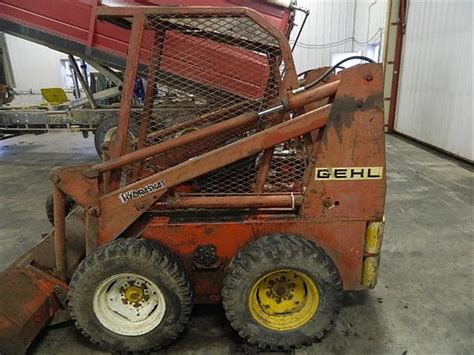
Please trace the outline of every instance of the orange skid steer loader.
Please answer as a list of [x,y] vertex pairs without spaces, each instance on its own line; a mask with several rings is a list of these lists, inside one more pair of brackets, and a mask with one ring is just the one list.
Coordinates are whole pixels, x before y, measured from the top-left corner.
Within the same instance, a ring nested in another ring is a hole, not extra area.
[[[54,212],[54,231],[0,275],[0,353],[23,353],[42,328],[59,315],[69,314],[80,331],[93,342],[111,351],[148,351],[161,348],[176,339],[188,322],[193,303],[222,302],[231,326],[247,341],[263,349],[286,350],[311,344],[332,328],[341,306],[343,291],[371,288],[376,284],[382,235],[386,184],[381,66],[369,62],[335,73],[334,68],[313,70],[298,79],[287,38],[255,11],[243,8],[175,7],[139,7],[119,8],[98,6],[98,17],[130,31],[130,40],[116,138],[104,146],[104,161],[98,164],[55,168],[52,172]],[[131,111],[134,80],[139,72],[146,71],[146,94],[141,112]],[[160,110],[160,100],[173,101],[173,112]],[[72,199],[76,206],[66,214],[65,199]],[[146,69],[140,58],[146,58]]]

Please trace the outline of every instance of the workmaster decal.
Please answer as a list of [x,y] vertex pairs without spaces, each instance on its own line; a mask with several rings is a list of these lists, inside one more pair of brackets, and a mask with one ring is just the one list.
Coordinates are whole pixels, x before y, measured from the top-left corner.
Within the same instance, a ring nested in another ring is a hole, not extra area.
[[119,197],[122,203],[125,204],[135,199],[137,199],[152,193],[166,188],[165,180],[161,180],[148,185],[147,185],[142,188],[137,189],[135,190],[131,190],[120,194]]
[[383,167],[336,167],[332,168],[316,168],[315,175],[315,180],[367,180],[382,179],[383,175]]

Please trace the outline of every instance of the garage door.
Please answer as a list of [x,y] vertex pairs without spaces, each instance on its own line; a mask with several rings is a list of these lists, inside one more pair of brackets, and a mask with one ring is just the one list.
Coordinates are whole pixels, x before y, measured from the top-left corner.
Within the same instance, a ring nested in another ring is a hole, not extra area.
[[396,131],[437,147],[468,160],[474,160],[472,142],[473,130],[472,93],[473,71],[473,47],[472,26],[474,7],[472,1],[410,1],[407,14],[407,22],[402,59],[399,96],[395,126]]

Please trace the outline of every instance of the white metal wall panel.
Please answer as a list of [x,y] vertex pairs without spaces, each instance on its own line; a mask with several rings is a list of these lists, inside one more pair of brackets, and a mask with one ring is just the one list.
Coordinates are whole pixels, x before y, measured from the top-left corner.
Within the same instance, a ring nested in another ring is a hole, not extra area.
[[386,24],[387,10],[387,0],[375,0],[371,1],[367,0],[359,0],[355,2],[355,18],[354,37],[356,41],[354,43],[354,51],[358,51],[361,50],[363,55],[366,55],[366,45],[359,43],[367,43],[369,44],[380,43],[383,49],[383,35]]
[[[298,6],[303,7],[310,10],[310,14],[294,52],[295,63],[298,73],[310,69],[330,65],[331,57],[331,53],[336,52],[352,52],[352,46],[351,37],[353,37],[354,23],[354,10],[355,0],[337,0],[333,1],[323,0],[298,0]],[[297,11],[295,22],[297,24],[301,24],[303,19],[303,13]],[[298,26],[293,30],[292,37],[293,41],[298,30]]]
[[413,0],[409,2],[402,60],[399,95],[395,127],[397,131],[467,159],[474,160],[472,141],[473,128],[472,95],[473,71],[473,39],[472,34],[474,6],[472,1],[427,1]]
[[19,94],[15,96],[13,104],[17,105],[28,104],[39,104],[43,101],[39,90],[44,87],[65,87],[61,73],[61,68],[60,59],[67,59],[67,55],[53,50],[47,47],[16,37],[9,35],[5,35],[7,45],[12,65],[13,74],[15,83],[15,91]]
[[[298,72],[331,64],[331,53],[356,52],[361,51],[365,56],[366,52],[366,43],[380,43],[386,22],[387,0],[298,0],[297,5],[310,10],[310,14],[294,52],[295,64]],[[297,12],[295,24],[301,24],[304,16],[302,12]],[[294,40],[298,30],[297,26],[292,34],[292,41]]]

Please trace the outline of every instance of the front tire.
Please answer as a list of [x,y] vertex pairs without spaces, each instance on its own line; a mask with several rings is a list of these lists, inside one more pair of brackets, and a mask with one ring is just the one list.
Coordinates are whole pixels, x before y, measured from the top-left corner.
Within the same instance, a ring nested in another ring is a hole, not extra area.
[[292,235],[281,234],[262,237],[251,243],[233,259],[224,280],[223,295],[223,303],[227,316],[235,330],[250,343],[267,350],[287,350],[308,345],[321,338],[333,327],[342,304],[342,286],[338,270],[329,256],[311,241]]
[[183,268],[175,256],[168,250],[150,241],[139,239],[123,239],[111,243],[98,249],[95,253],[87,257],[79,266],[72,278],[68,298],[68,308],[77,328],[93,342],[108,350],[133,352],[150,351],[166,346],[182,332],[191,312],[191,288]]

